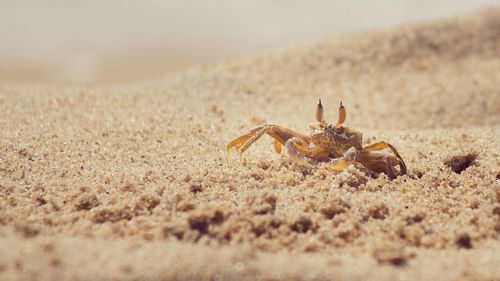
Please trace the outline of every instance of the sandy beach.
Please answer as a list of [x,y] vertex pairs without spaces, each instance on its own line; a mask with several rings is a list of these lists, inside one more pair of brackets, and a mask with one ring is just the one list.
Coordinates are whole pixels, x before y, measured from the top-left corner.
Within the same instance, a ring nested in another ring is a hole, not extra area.
[[[247,58],[196,67],[155,80],[100,86],[72,86],[1,83],[0,91],[0,280],[500,280],[500,8],[494,8],[477,13],[430,22],[405,25],[393,29],[335,36],[312,45],[282,50]],[[390,180],[383,174],[373,176],[355,165],[337,175],[322,164],[309,170],[292,162],[286,153],[275,154],[271,138],[264,136],[245,153],[242,164],[234,152],[228,163],[224,146],[232,139],[263,123],[277,124],[306,133],[313,118],[318,97],[322,99],[327,120],[335,123],[340,100],[347,108],[346,125],[363,133],[365,145],[384,140],[396,146],[408,166],[408,174]]]

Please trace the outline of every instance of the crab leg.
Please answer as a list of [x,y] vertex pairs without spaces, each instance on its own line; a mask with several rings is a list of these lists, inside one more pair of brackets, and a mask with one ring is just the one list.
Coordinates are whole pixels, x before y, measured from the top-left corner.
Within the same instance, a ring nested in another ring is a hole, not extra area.
[[[386,174],[390,179],[394,179],[397,173],[393,166],[400,164],[401,165],[399,161],[396,157],[379,153],[367,151],[359,151],[356,155],[356,162],[360,163],[368,169],[374,172],[378,173],[382,172]],[[401,174],[406,173],[406,170],[401,170]]]
[[339,158],[337,158],[330,161],[328,165],[329,168],[335,171],[340,172],[341,172],[346,169],[349,165],[354,164],[355,161],[351,160],[348,160],[343,157]]
[[311,149],[309,148],[307,143],[306,143],[301,139],[297,137],[295,137],[290,139],[286,142],[285,146],[291,159],[296,162],[296,163],[307,167],[312,168],[312,165],[307,162],[306,159],[311,153]]
[[[368,169],[376,173],[384,173],[391,179],[395,179],[397,171],[393,168],[400,163],[396,157],[379,153],[367,151],[356,151],[353,156],[346,156],[332,160],[329,164],[329,168],[338,172],[341,172],[347,168],[348,166],[357,162],[361,164]],[[399,173],[403,174],[407,171],[402,171]]]
[[311,159],[317,161],[324,161],[329,159],[329,155],[327,151],[323,148],[319,146],[312,146],[301,139],[297,137],[295,137],[287,141],[285,145],[290,158],[298,164],[312,168],[312,165],[306,159]]
[[253,129],[247,133],[236,138],[231,141],[226,147],[226,151],[228,154],[230,150],[234,148],[237,150],[241,159],[241,154],[246,151],[249,147],[265,134],[271,136],[274,140],[274,147],[278,154],[281,150],[281,146],[286,144],[289,139],[296,137],[301,139],[306,144],[310,143],[310,138],[300,133],[293,130],[276,125],[268,124],[264,124],[266,125],[259,126]]
[[364,151],[377,151],[382,150],[388,148],[391,150],[396,157],[395,161],[393,161],[393,165],[399,165],[401,174],[406,174],[407,172],[406,164],[400,155],[394,147],[390,144],[384,141],[381,141],[370,145],[363,148]]
[[[329,166],[333,170],[341,172],[342,171],[355,162],[357,162],[361,164],[371,171],[378,173],[383,172],[391,179],[395,179],[397,172],[393,167],[399,165],[400,170],[398,174],[406,174],[407,170],[404,162],[399,154],[393,146],[386,142],[382,141],[368,146],[362,149],[346,153],[343,157],[330,161]],[[388,148],[393,152],[395,156],[378,153],[373,151],[379,151]]]

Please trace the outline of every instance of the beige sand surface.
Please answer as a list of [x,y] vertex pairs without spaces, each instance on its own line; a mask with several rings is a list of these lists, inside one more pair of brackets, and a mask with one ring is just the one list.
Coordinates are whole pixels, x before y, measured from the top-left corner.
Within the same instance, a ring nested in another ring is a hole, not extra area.
[[[310,46],[204,67],[141,84],[100,87],[67,87],[0,84],[0,279],[5,280],[113,280],[446,280],[500,280],[500,8],[464,17],[403,27],[392,30],[336,37]],[[336,120],[336,106],[341,99],[348,109],[347,125],[364,132],[366,144],[385,139],[395,145],[408,165],[409,174],[390,181],[383,175],[373,179],[354,166],[336,176],[322,165],[310,171],[294,164],[285,156],[276,155],[267,136],[255,144],[245,155],[245,165],[239,165],[236,155],[228,166],[224,146],[232,138],[265,121],[305,131],[314,119],[314,110],[318,97],[322,98],[328,120]]]

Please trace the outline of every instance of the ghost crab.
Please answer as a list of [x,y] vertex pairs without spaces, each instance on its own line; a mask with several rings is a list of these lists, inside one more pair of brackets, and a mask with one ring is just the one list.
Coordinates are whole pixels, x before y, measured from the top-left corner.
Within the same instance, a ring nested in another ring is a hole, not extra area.
[[[243,153],[262,136],[266,134],[274,139],[274,148],[277,153],[281,153],[283,145],[287,150],[288,154],[293,161],[300,165],[313,168],[313,164],[321,162],[329,162],[328,167],[335,171],[341,172],[351,164],[359,163],[369,170],[375,173],[384,173],[393,180],[396,176],[406,174],[407,170],[405,162],[394,147],[389,143],[382,141],[362,147],[362,134],[352,129],[342,126],[346,118],[346,109],[340,102],[338,120],[337,124],[327,124],[324,118],[323,107],[320,99],[317,106],[316,115],[317,124],[311,124],[312,133],[308,135],[274,124],[263,124],[236,138],[229,142],[226,147],[228,155],[231,149],[236,149],[240,156],[240,162]],[[388,148],[393,155],[377,152]],[[394,167],[399,166],[399,171]]]

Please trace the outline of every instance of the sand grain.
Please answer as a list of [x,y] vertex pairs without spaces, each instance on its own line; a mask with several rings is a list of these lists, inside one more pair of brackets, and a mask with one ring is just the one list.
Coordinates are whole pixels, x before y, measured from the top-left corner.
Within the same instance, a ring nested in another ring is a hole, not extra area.
[[[141,84],[101,87],[63,87],[35,85],[0,85],[0,254],[0,280],[27,279],[50,280],[60,279],[103,280],[115,279],[216,280],[332,280],[403,279],[412,280],[500,280],[500,184],[499,180],[500,122],[500,14],[499,8],[459,18],[398,28],[390,31],[357,34],[326,40],[315,45],[222,64],[196,68],[181,74]],[[384,139],[396,146],[408,165],[408,174],[391,181],[384,175],[373,177],[358,167],[351,167],[337,176],[321,165],[312,170],[298,167],[285,156],[276,155],[268,138],[258,141],[246,154],[242,165],[234,158],[227,165],[224,148],[228,140],[263,122],[272,122],[307,132],[318,96],[322,98],[329,121],[336,118],[336,105],[341,99],[348,109],[347,125],[363,132],[366,145]]]

